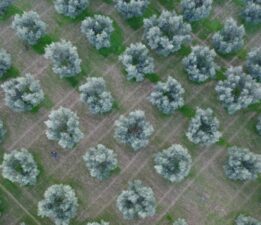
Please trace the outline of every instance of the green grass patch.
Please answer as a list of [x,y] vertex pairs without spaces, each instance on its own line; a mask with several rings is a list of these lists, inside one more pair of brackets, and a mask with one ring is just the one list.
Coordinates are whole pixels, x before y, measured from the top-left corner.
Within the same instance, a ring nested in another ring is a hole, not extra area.
[[198,37],[202,39],[206,39],[209,35],[220,30],[223,26],[221,22],[219,20],[215,19],[210,19],[208,18],[206,19],[194,22],[191,23],[193,32],[197,33],[198,31]]
[[174,220],[173,216],[169,213],[168,212],[165,216],[166,220],[170,222],[173,222]]
[[7,210],[9,206],[8,207],[8,202],[5,196],[7,195],[1,191],[3,190],[0,189],[0,218],[1,220],[1,215]]
[[227,79],[226,78],[225,73],[226,69],[224,68],[222,68],[217,71],[216,72],[216,77],[214,78],[218,81]]
[[43,101],[44,102],[42,102],[31,110],[31,113],[37,113],[41,107],[48,109],[51,109],[54,105],[54,104],[50,98],[46,95],[45,96],[45,97]]
[[112,4],[113,2],[113,0],[103,0],[104,2],[108,4]]
[[13,5],[11,5],[11,6],[7,8],[3,15],[0,15],[0,21],[2,21],[6,20],[12,16],[16,14],[22,14],[23,12],[22,10],[17,7]]
[[76,23],[80,22],[86,18],[86,17],[94,15],[87,10],[84,10],[84,11],[74,18],[73,18],[66,16],[65,16],[61,14],[55,15],[55,19],[58,24],[62,26],[63,25],[70,23]]
[[188,118],[191,118],[195,116],[196,112],[192,107],[188,105],[185,105],[179,109],[179,112],[183,114],[182,115]]
[[72,77],[62,78],[66,81],[74,88],[78,88],[78,87],[83,79],[85,77],[86,77],[87,72],[83,69],[82,69],[81,73],[78,74]]
[[3,75],[4,76],[0,78],[0,81],[5,81],[9,79],[18,77],[19,75],[19,70],[16,68],[12,66],[11,67],[8,71],[7,69],[7,72]]
[[170,10],[172,10],[179,5],[181,0],[159,0],[160,4],[166,8]]
[[217,141],[217,145],[227,147],[233,146],[224,138],[220,138],[218,142]]
[[261,24],[246,22],[248,21],[243,21],[245,28],[247,34],[260,32],[261,28]]
[[257,102],[259,103],[251,104],[246,110],[246,111],[257,112],[257,113],[261,113],[261,102]]
[[158,83],[156,82],[160,81],[160,76],[158,74],[154,73],[149,73],[151,74],[146,74],[145,77],[153,83]]
[[191,47],[190,46],[182,45],[180,49],[177,51],[176,55],[183,58],[184,57],[190,54],[191,52]]
[[241,49],[241,51],[240,49],[238,53],[237,51],[237,58],[243,60],[245,60],[247,58],[248,52],[246,49]]
[[33,50],[39,54],[44,54],[45,52],[45,47],[53,42],[57,41],[57,39],[49,35],[45,35],[45,36],[39,39],[37,43],[38,44],[33,45],[32,48]]
[[245,2],[242,0],[233,0],[233,3],[238,6],[243,7],[245,6]]
[[118,101],[114,100],[113,102],[112,109],[119,110],[120,109],[120,105]]

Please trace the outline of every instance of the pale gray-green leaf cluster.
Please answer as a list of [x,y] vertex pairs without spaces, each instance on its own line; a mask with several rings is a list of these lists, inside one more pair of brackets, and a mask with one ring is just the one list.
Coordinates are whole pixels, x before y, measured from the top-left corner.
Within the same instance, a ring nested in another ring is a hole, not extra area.
[[4,49],[0,49],[0,78],[3,77],[8,70],[9,68],[10,70],[11,64],[11,58],[10,54],[7,53]]

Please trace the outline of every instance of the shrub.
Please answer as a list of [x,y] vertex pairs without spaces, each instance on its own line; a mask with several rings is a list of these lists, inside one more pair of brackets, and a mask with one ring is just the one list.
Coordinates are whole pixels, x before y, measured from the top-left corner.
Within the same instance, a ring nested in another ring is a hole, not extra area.
[[11,181],[12,182],[17,183],[22,186],[29,185],[35,185],[39,171],[37,167],[36,163],[31,153],[27,150],[23,148],[19,150],[13,150],[13,151],[9,153],[5,153],[3,158],[3,162],[1,166],[2,170],[2,173],[3,177]]
[[242,214],[238,216],[235,221],[236,223],[236,225],[261,225],[261,221],[259,221],[256,219],[252,217],[243,215]]
[[150,136],[151,136],[154,130],[152,125],[147,121],[146,122],[145,114],[144,112],[140,110],[135,110],[137,111],[130,112],[128,116],[126,117],[122,115],[121,115],[119,119],[115,121],[115,129],[114,138],[120,143],[126,144],[130,146],[134,151],[137,151],[144,147],[148,145]]
[[79,119],[76,113],[72,112],[69,108],[60,107],[59,109],[52,111],[48,117],[48,121],[45,121],[45,125],[47,126],[46,134],[48,139],[57,141],[60,146],[66,149],[71,149],[83,138],[83,134],[80,129],[79,123]]
[[261,4],[260,0],[245,0],[246,4],[246,5],[243,11],[243,16],[247,22],[257,23],[261,23]]
[[2,120],[0,118],[0,143],[4,141],[3,140],[5,136],[7,131],[6,130],[4,126],[4,124]]
[[11,58],[10,54],[7,53],[4,49],[0,49],[0,78],[4,76],[7,71],[11,68]]
[[13,0],[0,0],[0,16],[4,14],[8,7],[12,4]]
[[219,140],[222,135],[220,131],[219,130],[219,122],[217,118],[213,115],[213,110],[209,108],[205,110],[198,108],[197,107],[196,114],[191,120],[189,124],[188,131],[187,129],[186,135],[190,141],[196,144],[202,144],[200,145],[208,146],[215,143]]
[[134,180],[133,182],[129,182],[128,190],[125,190],[118,196],[117,201],[117,207],[119,210],[123,215],[124,219],[135,219],[139,218],[143,219],[147,217],[152,216],[155,214],[156,208],[156,200],[154,196],[154,194],[151,188],[149,187],[144,186],[142,182],[139,180]]
[[174,225],[188,225],[185,219],[182,219],[180,218],[176,220],[173,224]]
[[154,60],[153,58],[149,56],[149,51],[145,45],[139,42],[140,43],[131,44],[124,52],[119,58],[119,59],[123,65],[125,70],[127,73],[127,80],[131,80],[140,81],[144,80],[144,76],[146,75],[154,72]]
[[147,43],[151,49],[155,50],[159,55],[167,56],[177,51],[181,48],[181,45],[191,41],[191,28],[190,24],[184,22],[182,16],[178,16],[175,11],[170,12],[164,10],[159,17],[155,15],[148,19],[144,19],[144,38]]
[[261,47],[254,49],[249,52],[247,60],[246,65],[247,70],[250,75],[259,82],[261,82]]
[[256,129],[259,135],[261,135],[261,114],[258,118],[256,126]]
[[2,87],[5,94],[5,104],[9,107],[14,111],[17,112],[21,112],[30,111],[35,107],[39,105],[44,99],[44,94],[40,85],[39,81],[34,79],[31,74],[27,74],[23,77],[20,77],[6,81],[0,86]]
[[108,112],[112,110],[113,103],[113,99],[111,94],[110,92],[106,90],[106,86],[105,81],[103,78],[93,77],[89,77],[91,78],[87,78],[87,82],[79,87],[80,95],[82,103],[83,101],[89,108],[89,109],[93,114],[104,113]]
[[78,206],[78,201],[74,191],[69,185],[64,185],[60,184],[58,185],[53,185],[48,188],[45,192],[44,195],[44,199],[39,202],[38,205],[38,215],[42,217],[48,217],[57,225],[69,225],[70,221],[73,217],[75,217]]

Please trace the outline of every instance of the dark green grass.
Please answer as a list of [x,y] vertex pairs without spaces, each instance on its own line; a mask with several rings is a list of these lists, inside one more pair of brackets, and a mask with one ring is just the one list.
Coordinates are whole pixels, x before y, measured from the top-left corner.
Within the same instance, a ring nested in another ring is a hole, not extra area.
[[33,113],[37,113],[42,107],[46,109],[51,109],[54,105],[54,104],[50,98],[46,95],[45,94],[45,98],[44,101],[37,106],[32,109],[31,112]]
[[216,75],[215,79],[218,81],[223,80],[227,79],[226,78],[225,74],[226,68],[222,68],[216,71]]
[[51,35],[46,35],[44,36],[38,40],[37,44],[33,45],[32,48],[33,50],[39,54],[44,54],[45,52],[45,47],[53,42],[57,41],[57,38],[55,38]]
[[12,16],[16,14],[22,14],[23,12],[22,10],[17,7],[13,5],[11,5],[11,6],[7,8],[3,15],[0,15],[0,21],[4,21],[8,19]]
[[160,4],[169,10],[178,9],[179,5],[181,0],[158,0]]
[[3,77],[0,78],[1,83],[2,82],[12,78],[15,78],[19,76],[19,70],[13,66],[10,66],[12,67],[8,70],[7,71],[3,76]]
[[160,76],[158,74],[154,73],[149,73],[151,74],[146,74],[145,77],[150,81],[153,83],[158,83],[156,82],[160,81]]
[[72,77],[64,78],[64,80],[68,82],[72,87],[77,89],[80,84],[84,78],[85,77],[87,77],[87,70],[83,69],[82,70],[79,74],[76,74],[78,75]]
[[73,18],[66,16],[56,13],[55,18],[56,22],[61,26],[66,25],[64,24],[74,23],[78,23],[84,20],[86,17],[91,16],[94,14],[90,12],[86,9],[84,11],[74,18]]
[[187,105],[185,105],[179,109],[179,112],[182,113],[183,116],[187,118],[191,118],[195,116],[196,113],[195,108],[194,110],[191,106]]

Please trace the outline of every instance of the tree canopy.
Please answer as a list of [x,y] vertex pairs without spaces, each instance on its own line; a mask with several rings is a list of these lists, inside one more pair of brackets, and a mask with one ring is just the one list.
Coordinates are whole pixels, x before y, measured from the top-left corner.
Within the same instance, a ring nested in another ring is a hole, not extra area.
[[11,58],[10,54],[7,53],[4,49],[0,49],[0,78],[3,77],[8,70],[9,69],[11,68]]

